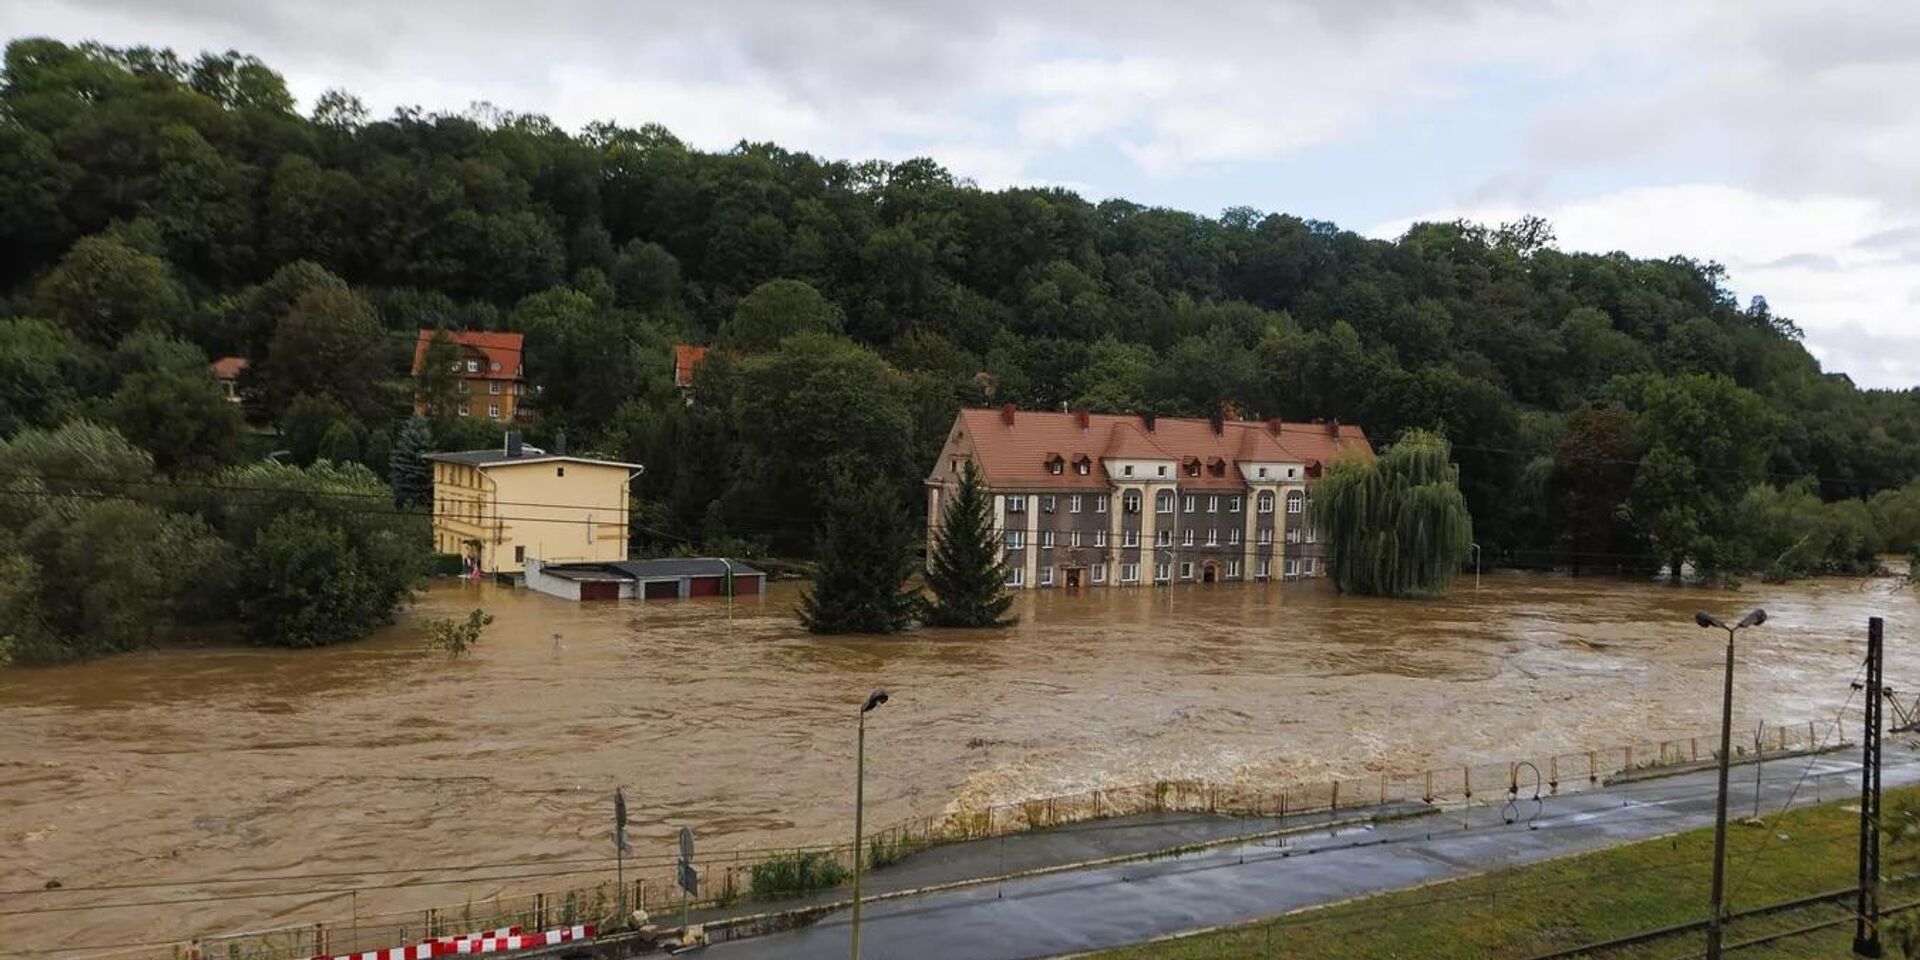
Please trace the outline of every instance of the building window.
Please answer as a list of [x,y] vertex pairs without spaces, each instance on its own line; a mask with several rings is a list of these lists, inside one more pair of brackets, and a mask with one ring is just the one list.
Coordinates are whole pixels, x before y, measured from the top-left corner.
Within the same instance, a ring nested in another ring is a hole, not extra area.
[[499,405],[497,403],[489,405],[489,415],[490,419],[499,419],[500,413]]
[[1078,513],[1082,512],[1082,495],[1075,494],[1070,496],[1069,501],[1069,509],[1071,513]]
[[1257,579],[1264,580],[1269,579],[1270,575],[1270,565],[1268,560],[1262,559],[1257,562],[1256,573]]
[[1189,580],[1193,579],[1193,564],[1190,562],[1182,562],[1180,565],[1181,580]]
[[1305,559],[1304,571],[1307,576],[1314,576],[1316,573],[1316,558],[1309,557]]
[[1193,495],[1187,495],[1184,499],[1184,504],[1183,508],[1185,513],[1192,513],[1196,512],[1196,497]]
[[1168,468],[1164,465],[1159,466],[1157,471],[1158,475],[1162,477],[1166,476]]
[[1218,533],[1217,529],[1209,529],[1206,541],[1207,546],[1212,547],[1218,545]]
[[1141,496],[1139,492],[1135,491],[1128,491],[1123,498],[1123,508],[1126,513],[1131,514],[1139,514],[1141,507]]
[[1175,496],[1171,491],[1161,491],[1156,496],[1156,512],[1161,513],[1173,513]]
[[1123,467],[1123,475],[1131,477],[1134,473],[1134,466],[1130,464]]
[[1258,533],[1258,544],[1263,545],[1269,545],[1273,542],[1272,537],[1273,532],[1271,528],[1261,528]]
[[525,547],[517,544],[514,549],[514,559],[516,563],[524,563],[525,557]]
[[1107,544],[1107,534],[1105,530],[1096,530],[1094,533],[1094,540],[1093,545],[1098,548],[1104,548]]
[[1238,579],[1241,574],[1240,560],[1228,560],[1226,566],[1225,578],[1230,579]]
[[1138,564],[1128,563],[1120,565],[1120,578],[1123,583],[1137,583],[1139,579],[1139,568]]
[[1024,532],[1017,530],[1010,530],[1005,533],[1004,542],[1007,550],[1019,550],[1024,548]]
[[1265,479],[1268,475],[1268,468],[1264,466],[1258,468],[1257,474],[1259,478]]
[[1286,543],[1299,543],[1301,534],[1299,527],[1288,527],[1286,534]]
[[1288,577],[1294,577],[1298,575],[1298,565],[1295,559],[1289,558],[1284,561],[1284,575]]
[[1053,475],[1059,475],[1063,473],[1064,466],[1063,462],[1057,459],[1048,461],[1049,473]]
[[1069,546],[1073,548],[1079,548],[1081,545],[1081,531],[1074,530],[1069,533]]
[[1005,497],[1005,512],[1010,513],[1017,513],[1025,511],[1025,497],[1009,495]]
[[465,404],[460,404],[457,411],[459,416],[464,417],[469,416],[469,407]]
[[1138,532],[1133,530],[1126,530],[1123,536],[1123,547],[1138,547]]
[[493,372],[500,372],[502,368],[501,364],[494,360],[490,365],[490,370]]
[[1229,512],[1236,513],[1240,512],[1242,504],[1242,496],[1235,495],[1228,498],[1228,502]]
[[1050,530],[1040,532],[1040,547],[1044,549],[1051,549],[1055,544],[1054,531]]
[[1293,479],[1296,475],[1296,468],[1289,467],[1286,473],[1288,479]]
[[489,393],[493,395],[498,395],[500,392],[500,381],[489,381]]
[[1107,512],[1108,507],[1106,495],[1102,495],[1095,498],[1095,512],[1103,514]]
[[477,360],[470,359],[466,361],[466,369],[468,373],[479,373],[479,364]]
[[1157,532],[1156,545],[1163,547],[1171,546],[1172,542],[1171,530],[1162,529]]
[[1055,495],[1047,495],[1040,498],[1041,508],[1044,513],[1051,513],[1055,512],[1057,504]]
[[1274,512],[1274,501],[1272,492],[1263,492],[1258,495],[1258,513],[1269,514]]
[[565,477],[565,469],[562,465],[562,467],[556,467],[556,477]]
[[1155,578],[1156,582],[1165,582],[1170,580],[1170,564],[1166,563],[1157,563],[1155,566]]
[[1053,567],[1050,565],[1039,567],[1039,574],[1038,583],[1042,586],[1051,586],[1053,583]]
[[1007,576],[1005,581],[1007,585],[1017,587],[1022,586],[1024,581],[1024,573],[1022,567],[1015,565],[1008,568]]
[[1230,528],[1228,543],[1231,546],[1240,544],[1240,530],[1237,528]]
[[1182,545],[1190,547],[1195,544],[1195,530],[1192,528],[1186,528],[1182,534]]
[[1287,493],[1287,513],[1292,514],[1300,514],[1302,511],[1304,499],[1301,491],[1295,490]]
[[1106,579],[1106,565],[1102,563],[1096,563],[1091,566],[1090,571],[1090,581],[1095,584],[1104,583]]
[[1088,475],[1090,472],[1090,462],[1086,460],[1081,460],[1076,463],[1076,470],[1081,475]]
[[469,385],[467,381],[462,380],[457,382],[457,392],[461,394],[465,394],[469,392]]
[[1210,495],[1208,499],[1207,512],[1212,513],[1218,512],[1219,504],[1219,497],[1216,495]]

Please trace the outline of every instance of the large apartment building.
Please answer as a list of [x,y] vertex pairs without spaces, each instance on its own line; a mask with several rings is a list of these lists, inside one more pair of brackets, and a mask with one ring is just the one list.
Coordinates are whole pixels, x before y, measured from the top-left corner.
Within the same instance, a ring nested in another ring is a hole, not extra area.
[[1333,460],[1349,456],[1374,456],[1363,429],[1341,423],[1178,419],[1153,416],[1021,411],[1011,407],[960,410],[927,483],[930,545],[965,462],[973,461],[991,498],[1009,569],[1009,586],[1030,588],[1287,579],[1325,575],[1324,549],[1304,521],[1313,484]]
[[[526,388],[523,365],[523,334],[514,332],[443,331],[455,350],[450,372],[455,378],[451,410],[429,410],[430,400],[423,392],[416,391],[414,413],[463,418],[482,418],[509,423],[529,421],[532,417],[521,407]],[[422,377],[427,355],[435,337],[442,331],[419,330],[411,373],[417,380]]]

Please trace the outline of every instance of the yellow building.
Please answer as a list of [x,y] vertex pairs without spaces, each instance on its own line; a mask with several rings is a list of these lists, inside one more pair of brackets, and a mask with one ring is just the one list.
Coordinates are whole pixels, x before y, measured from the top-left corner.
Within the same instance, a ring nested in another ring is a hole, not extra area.
[[618,561],[627,559],[630,481],[644,469],[638,464],[549,453],[523,446],[512,436],[502,449],[433,454],[433,528],[436,551],[463,556],[470,572],[519,574],[528,558],[549,562]]

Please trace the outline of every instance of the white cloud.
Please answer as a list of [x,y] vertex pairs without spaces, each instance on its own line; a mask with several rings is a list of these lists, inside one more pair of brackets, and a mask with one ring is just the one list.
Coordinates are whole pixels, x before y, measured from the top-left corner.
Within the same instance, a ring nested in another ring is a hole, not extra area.
[[1398,237],[1412,222],[1466,219],[1490,224],[1513,220],[1523,213],[1537,213],[1552,221],[1560,249],[1599,252],[1622,251],[1641,258],[1683,255],[1726,265],[1731,286],[1739,295],[1765,295],[1774,313],[1793,319],[1805,330],[1807,346],[1828,370],[1844,371],[1864,386],[1905,387],[1920,383],[1920,326],[1910,322],[1920,310],[1912,298],[1920,286],[1920,220],[1869,200],[1835,195],[1784,198],[1722,185],[1679,185],[1622,190],[1587,199],[1531,209],[1500,205],[1462,206],[1380,224],[1366,232],[1378,237]]

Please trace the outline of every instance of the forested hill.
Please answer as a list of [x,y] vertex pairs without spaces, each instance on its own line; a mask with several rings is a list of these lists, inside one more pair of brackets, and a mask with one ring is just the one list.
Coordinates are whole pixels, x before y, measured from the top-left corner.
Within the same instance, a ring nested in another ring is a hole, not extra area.
[[[252,451],[127,399],[130,381],[183,356],[247,355],[254,427],[281,426],[296,460],[362,458],[379,472],[408,399],[402,378],[418,328],[521,329],[542,434],[564,427],[574,444],[647,462],[639,537],[660,548],[745,541],[803,553],[832,477],[845,470],[892,479],[910,499],[958,405],[991,403],[1204,416],[1226,402],[1241,416],[1356,421],[1381,443],[1412,426],[1436,427],[1453,441],[1479,540],[1490,557],[1549,556],[1609,567],[1677,558],[1735,566],[1849,567],[1871,550],[1912,546],[1890,491],[1920,471],[1920,402],[1914,393],[1865,392],[1817,367],[1789,320],[1734,301],[1714,264],[1559,252],[1546,224],[1421,224],[1394,242],[1372,240],[1319,221],[1237,207],[1214,218],[1048,189],[980,190],[931,162],[828,161],[763,143],[703,153],[656,126],[593,125],[572,135],[541,117],[480,107],[458,115],[405,110],[377,120],[349,93],[328,93],[304,116],[268,65],[237,54],[199,56],[22,39],[8,45],[0,101],[0,288],[8,292],[0,351],[0,429],[10,433],[85,416],[125,432],[176,476],[216,469]],[[672,343],[719,344],[689,403],[670,384]],[[1783,543],[1735,536],[1775,514],[1800,524]],[[440,425],[441,446],[479,442],[456,424]],[[176,376],[165,389],[201,396]]]

